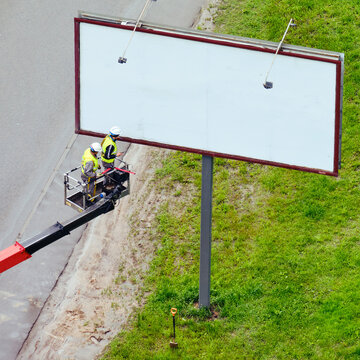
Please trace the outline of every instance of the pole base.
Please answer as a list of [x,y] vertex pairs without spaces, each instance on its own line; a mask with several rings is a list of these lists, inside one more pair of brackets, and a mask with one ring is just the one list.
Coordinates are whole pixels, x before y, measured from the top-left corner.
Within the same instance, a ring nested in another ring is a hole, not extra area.
[[269,81],[266,82],[263,84],[265,89],[269,89],[273,88],[273,83],[271,82],[267,82]]
[[118,63],[122,64],[127,62],[127,58],[121,57],[119,57],[118,62]]
[[175,341],[170,341],[170,348],[177,348],[178,347],[178,343],[174,342]]

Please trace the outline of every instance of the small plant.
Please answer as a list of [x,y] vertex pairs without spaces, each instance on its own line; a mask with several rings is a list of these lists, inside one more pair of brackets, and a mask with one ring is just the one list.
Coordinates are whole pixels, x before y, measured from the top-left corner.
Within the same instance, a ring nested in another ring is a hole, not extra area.
[[101,293],[101,295],[107,296],[111,296],[113,293],[111,288],[110,287],[106,287],[108,288],[103,289]]
[[117,310],[119,308],[119,304],[114,302],[111,303],[111,307],[113,310]]
[[125,282],[127,278],[126,277],[124,274],[120,274],[122,275],[118,275],[114,280],[115,285],[119,285]]
[[125,266],[122,262],[118,267],[118,272],[121,273],[124,271],[125,267]]

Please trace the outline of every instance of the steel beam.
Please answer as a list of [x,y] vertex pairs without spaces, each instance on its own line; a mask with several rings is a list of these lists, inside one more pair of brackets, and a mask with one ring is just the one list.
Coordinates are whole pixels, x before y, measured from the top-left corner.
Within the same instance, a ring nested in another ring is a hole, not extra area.
[[210,284],[211,262],[211,238],[212,216],[212,198],[213,176],[213,157],[205,155],[202,156],[202,182],[201,205],[201,219],[200,252],[200,269],[199,292],[199,307],[210,307]]

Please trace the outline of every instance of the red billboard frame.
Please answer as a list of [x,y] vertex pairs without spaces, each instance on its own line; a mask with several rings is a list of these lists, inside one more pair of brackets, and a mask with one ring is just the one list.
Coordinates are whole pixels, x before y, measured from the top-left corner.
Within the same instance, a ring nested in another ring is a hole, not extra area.
[[[190,148],[127,137],[122,137],[121,140],[127,142],[194,153],[216,157],[226,158],[260,164],[286,168],[332,176],[338,176],[338,171],[340,167],[341,139],[342,100],[343,80],[343,59],[335,57],[337,53],[331,53],[332,57],[327,53],[323,54],[321,50],[315,51],[309,55],[305,53],[295,53],[283,48],[277,53],[281,55],[336,64],[335,117],[334,146],[334,152],[333,171],[325,171],[321,169],[317,169],[299,166],[252,158]],[[81,18],[74,18],[75,67],[75,132],[82,135],[102,137],[106,134],[83,130],[82,131],[80,121],[80,24],[85,23],[116,28],[132,31],[135,27],[119,20],[115,21]],[[161,28],[158,30],[145,26],[136,28],[136,32],[142,32],[155,35],[171,37],[226,46],[235,47],[255,51],[276,54],[276,45],[274,42],[272,48],[268,47],[258,46],[246,42],[232,41],[235,37],[227,38],[204,36],[200,31],[198,35],[193,31],[188,34],[184,32],[175,32],[168,28]]]

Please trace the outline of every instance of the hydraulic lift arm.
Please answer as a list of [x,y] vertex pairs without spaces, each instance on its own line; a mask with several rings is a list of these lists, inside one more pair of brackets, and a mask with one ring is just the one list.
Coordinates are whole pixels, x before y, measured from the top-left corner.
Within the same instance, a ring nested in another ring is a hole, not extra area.
[[107,195],[78,215],[67,221],[62,224],[58,222],[37,235],[24,241],[23,244],[16,243],[6,249],[0,251],[0,273],[1,273],[29,258],[37,251],[63,237],[70,234],[71,231],[90,221],[100,215],[111,211],[115,208],[115,203],[119,198],[123,187],[118,185],[116,188]]

